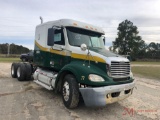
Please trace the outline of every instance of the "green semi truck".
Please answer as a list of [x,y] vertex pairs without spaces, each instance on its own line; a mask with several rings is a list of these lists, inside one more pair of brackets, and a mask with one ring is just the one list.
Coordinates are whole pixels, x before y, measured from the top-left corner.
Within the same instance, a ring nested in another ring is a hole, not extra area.
[[11,74],[13,78],[17,78],[19,81],[28,80],[33,76],[34,82],[44,87],[49,90],[54,90],[62,95],[63,102],[66,107],[71,109],[77,107],[79,103],[80,98],[83,99],[86,106],[104,106],[107,104],[113,103],[126,98],[131,95],[135,86],[133,75],[131,71],[130,62],[129,60],[119,55],[113,53],[105,49],[105,45],[104,32],[101,28],[85,23],[73,20],[67,19],[62,19],[60,20],[47,22],[41,24],[36,27],[35,38],[35,43],[34,52],[33,63],[22,62],[20,63],[12,63],[11,70]]

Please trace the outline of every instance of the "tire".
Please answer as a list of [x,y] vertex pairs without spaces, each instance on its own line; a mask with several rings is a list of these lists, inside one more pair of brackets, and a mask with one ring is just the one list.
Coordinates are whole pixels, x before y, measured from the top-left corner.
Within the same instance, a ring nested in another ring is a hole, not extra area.
[[12,78],[17,78],[17,70],[19,63],[12,63],[11,68],[11,74]]
[[70,109],[75,108],[78,106],[79,100],[79,88],[76,80],[74,76],[70,74],[69,74],[65,76],[63,82],[62,86],[62,90],[61,93],[62,91],[62,96],[63,102],[65,106],[66,107]]
[[25,64],[25,69],[26,73],[25,76],[25,80],[31,80],[32,71],[32,67],[31,64],[27,63],[23,63]]
[[17,79],[20,81],[24,81],[25,79],[26,70],[25,69],[25,64],[23,63],[19,63],[19,65],[17,71]]

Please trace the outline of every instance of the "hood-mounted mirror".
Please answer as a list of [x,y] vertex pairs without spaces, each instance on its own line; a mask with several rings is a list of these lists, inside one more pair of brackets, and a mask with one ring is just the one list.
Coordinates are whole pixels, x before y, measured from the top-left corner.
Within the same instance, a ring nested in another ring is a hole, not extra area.
[[87,45],[83,43],[82,45],[81,43],[81,49],[82,51],[86,51],[87,47]]

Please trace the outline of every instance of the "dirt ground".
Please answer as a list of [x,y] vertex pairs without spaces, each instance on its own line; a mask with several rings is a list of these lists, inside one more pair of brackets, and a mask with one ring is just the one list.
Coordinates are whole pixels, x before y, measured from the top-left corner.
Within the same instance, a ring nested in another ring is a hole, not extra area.
[[11,78],[10,73],[10,69],[11,63],[0,63],[0,120],[57,120],[127,120],[131,119],[136,120],[149,120],[151,119],[160,120],[160,80],[156,80],[135,76],[136,86],[133,95],[126,99],[113,104],[107,105],[105,107],[95,108],[88,108],[82,102],[77,109],[70,110],[65,108],[62,102],[61,96],[59,94],[55,94],[54,91],[49,91],[39,86],[32,81],[28,81],[20,82],[15,79]]

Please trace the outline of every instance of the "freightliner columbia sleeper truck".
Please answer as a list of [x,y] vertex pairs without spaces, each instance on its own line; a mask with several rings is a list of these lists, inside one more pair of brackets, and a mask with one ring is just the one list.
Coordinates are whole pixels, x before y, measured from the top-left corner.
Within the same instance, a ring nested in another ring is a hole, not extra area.
[[34,82],[44,87],[49,90],[54,90],[61,93],[64,105],[68,108],[74,108],[78,106],[79,100],[82,97],[86,106],[104,106],[107,104],[113,103],[126,98],[131,95],[135,86],[134,80],[132,74],[129,60],[119,55],[113,53],[106,50],[104,45],[105,41],[104,37],[104,31],[100,28],[92,25],[77,21],[68,19],[60,19],[62,20],[53,21],[40,24],[36,27],[35,36],[35,42],[33,63],[32,64],[25,62],[17,63],[13,63],[11,67],[11,74],[13,78],[17,78],[19,81],[27,80],[31,79],[31,75],[33,74]]

